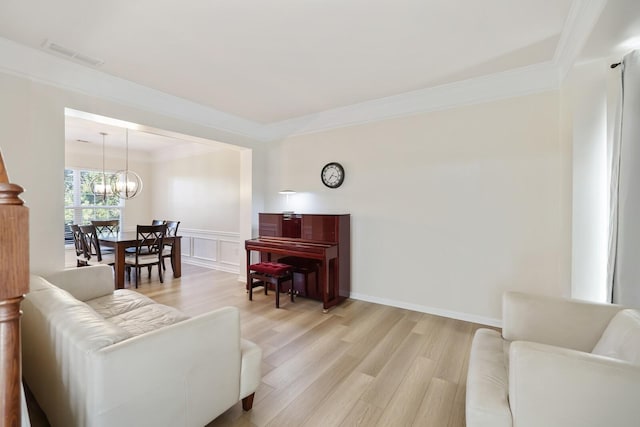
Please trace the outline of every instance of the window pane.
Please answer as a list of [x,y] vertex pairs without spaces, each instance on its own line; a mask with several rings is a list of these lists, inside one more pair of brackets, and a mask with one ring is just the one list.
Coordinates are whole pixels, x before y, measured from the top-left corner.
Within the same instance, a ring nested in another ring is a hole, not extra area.
[[65,169],[65,219],[65,239],[67,243],[72,236],[69,226],[74,223],[83,224],[90,224],[92,220],[121,220],[122,210],[124,207],[124,201],[115,195],[111,194],[107,195],[106,199],[100,194],[94,194],[94,184],[105,184],[109,188],[111,175],[107,173],[104,177],[101,171],[80,170],[72,169]]
[[104,220],[120,219],[120,210],[116,208],[96,208],[94,209],[83,209],[83,218],[85,218],[85,211],[90,216],[89,220]]
[[64,221],[66,225],[69,225],[74,223],[74,210],[72,209],[65,209],[65,214],[64,212],[65,217]]
[[101,182],[102,178],[102,174],[100,172],[92,171],[80,171],[80,186],[81,184],[80,193],[80,205],[86,206],[87,205],[100,205],[105,203],[102,197],[95,195],[93,191],[94,180],[96,183]]
[[[84,206],[88,205],[121,206],[121,199],[116,195],[112,193],[109,193],[112,174],[107,173],[103,176],[102,172],[94,171],[80,171],[81,177],[81,196],[80,204]],[[96,184],[107,190],[107,196],[105,201],[103,192],[94,193],[94,189]]]
[[65,169],[64,174],[65,191],[64,196],[64,200],[65,206],[73,206],[73,170]]

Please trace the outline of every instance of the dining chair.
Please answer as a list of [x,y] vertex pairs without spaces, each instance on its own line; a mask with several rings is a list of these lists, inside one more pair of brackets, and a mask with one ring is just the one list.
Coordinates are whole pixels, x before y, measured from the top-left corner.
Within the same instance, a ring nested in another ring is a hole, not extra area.
[[70,225],[71,232],[72,231],[76,255],[77,267],[88,266],[88,259],[86,254],[87,252],[85,247],[84,238],[80,226],[76,224]]
[[115,255],[112,253],[106,253],[101,250],[100,244],[97,231],[95,225],[81,225],[79,227],[83,237],[85,255],[88,265],[98,265],[100,264],[115,265]]
[[[172,239],[171,241],[165,242],[163,247],[162,254],[162,266],[163,270],[166,270],[166,267],[164,259],[169,257],[171,264],[173,272],[175,268],[174,263],[173,253],[174,247],[174,240]],[[166,230],[165,237],[173,237],[177,236],[178,228],[180,224],[180,221],[175,221],[167,220],[165,222],[166,226]]]
[[[113,220],[92,220],[91,222],[96,228],[97,234],[100,236],[115,236],[119,233],[120,229],[120,220],[117,219]],[[102,248],[102,253],[110,253],[114,252],[114,248]]]
[[97,233],[101,235],[107,235],[111,236],[119,234],[120,221],[116,219],[117,220],[92,220],[91,222],[96,228]]
[[136,272],[136,278],[135,287],[137,288],[139,283],[141,267],[147,267],[149,272],[149,279],[151,274],[151,269],[154,264],[158,266],[160,282],[163,283],[162,258],[162,252],[164,237],[166,229],[166,224],[158,225],[137,225],[137,244],[134,253],[128,253],[125,258],[125,264],[130,274],[130,268],[135,268]]
[[[153,219],[151,225],[161,225],[166,224],[166,221],[164,220]],[[136,251],[136,247],[126,248],[125,250],[127,254],[134,254]]]

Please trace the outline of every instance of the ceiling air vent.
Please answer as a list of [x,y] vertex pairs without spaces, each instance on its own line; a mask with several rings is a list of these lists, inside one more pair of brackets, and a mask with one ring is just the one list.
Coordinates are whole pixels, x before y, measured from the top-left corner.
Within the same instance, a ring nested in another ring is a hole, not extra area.
[[72,49],[68,48],[56,43],[46,40],[43,44],[43,48],[44,48],[57,54],[83,63],[87,65],[90,65],[95,67],[100,66],[104,63],[104,61],[78,52]]

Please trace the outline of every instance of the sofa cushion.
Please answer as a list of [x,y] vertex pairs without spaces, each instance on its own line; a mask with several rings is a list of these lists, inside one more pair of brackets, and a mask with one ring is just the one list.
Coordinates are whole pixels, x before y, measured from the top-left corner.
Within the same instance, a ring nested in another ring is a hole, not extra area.
[[626,309],[620,311],[610,322],[592,352],[594,354],[610,357],[627,361],[640,366],[640,312],[632,309]]
[[111,317],[109,321],[129,332],[133,336],[137,336],[188,319],[188,316],[174,308],[155,303],[154,304],[146,305],[124,313]]
[[79,268],[73,268],[56,272],[45,277],[50,283],[70,293],[72,296],[81,301],[85,301],[112,293],[114,280],[112,267],[102,265],[96,265]]
[[42,317],[50,329],[57,331],[55,337],[51,337],[52,340],[64,339],[65,343],[70,343],[85,351],[100,349],[119,342],[131,337],[132,335],[124,329],[106,320],[86,304],[76,299],[67,292],[58,288],[43,290],[28,293],[22,306],[26,316]]
[[134,291],[126,289],[119,289],[110,294],[87,301],[85,302],[104,318],[108,319],[150,304],[156,304],[153,300],[146,296]]

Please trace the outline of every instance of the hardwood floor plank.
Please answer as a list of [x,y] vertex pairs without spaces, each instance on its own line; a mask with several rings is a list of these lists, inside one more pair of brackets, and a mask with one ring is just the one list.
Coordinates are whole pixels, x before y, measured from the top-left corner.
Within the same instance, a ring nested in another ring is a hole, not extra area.
[[[381,327],[375,331],[379,334],[374,333],[363,341],[369,344],[374,344],[366,353],[366,355],[361,354],[360,356],[364,356],[363,362],[358,368],[359,371],[375,377],[385,365],[390,355],[392,355],[407,337],[415,325],[415,322],[404,319],[400,319],[393,327],[389,328],[387,332],[383,336],[379,336],[386,328]],[[358,347],[354,344],[354,349]],[[375,337],[375,341],[371,340]]]
[[338,425],[350,412],[356,404],[364,391],[374,379],[368,375],[354,371],[330,394],[329,398],[325,400],[302,425],[306,427],[323,427],[328,425],[333,426]]
[[456,390],[456,384],[439,378],[432,378],[426,393],[417,412],[416,416],[412,425],[416,427],[440,427],[447,426],[450,417]]
[[442,353],[439,359],[436,368],[435,376],[439,378],[444,379],[456,384],[460,381],[464,361],[467,355],[466,352],[459,351],[460,348],[466,348],[470,346],[469,339],[472,329],[471,323],[450,319],[446,322],[450,325],[449,332],[449,336]]
[[376,426],[385,427],[391,427],[400,425],[404,426],[408,426],[412,424],[415,418],[420,405],[426,393],[435,369],[435,362],[429,359],[422,357],[415,358],[399,386],[393,394],[392,399],[386,407]]
[[[295,348],[293,353],[287,345],[273,354],[283,355],[278,361],[283,360],[280,364],[275,364],[277,367],[263,377],[262,381],[267,384],[276,388],[284,387],[289,383],[295,380],[301,371],[312,369],[323,359],[330,356],[340,347],[346,349],[340,342],[340,336],[344,330],[342,325],[334,325],[330,327],[325,325],[324,328],[311,329],[314,333],[315,339],[302,349]],[[273,363],[274,358],[267,358],[266,363]],[[327,319],[327,324],[331,321]]]
[[[318,408],[336,388],[339,384],[344,383],[360,360],[346,355],[336,361],[333,365],[328,368],[326,372],[315,381],[299,396],[270,421],[270,425],[285,427],[296,427],[302,425],[305,420],[318,411]],[[334,404],[333,396],[329,397],[330,404]]]
[[359,400],[351,411],[339,426],[342,427],[367,427],[374,426],[379,419],[383,411],[383,409],[368,403],[362,400]]
[[277,388],[271,392],[268,396],[256,404],[254,403],[253,409],[245,414],[255,424],[261,426],[267,425],[277,414],[303,394],[306,389],[326,373],[331,366],[344,355],[345,349],[343,348],[335,351],[327,352],[325,357],[319,358],[315,364],[310,364],[301,371],[297,371],[295,378],[283,387]]
[[424,333],[425,343],[424,350],[422,354],[423,357],[437,361],[441,358],[450,333],[449,329],[451,324],[447,318],[436,316],[424,315],[429,317],[428,318],[430,326]]
[[[393,397],[398,387],[409,370],[423,345],[422,336],[410,333],[402,343],[393,353],[372,353],[374,357],[381,358],[384,363],[383,367],[376,376],[374,381],[363,397],[363,400],[384,409]],[[358,365],[357,370],[367,373],[367,369],[363,371]],[[413,327],[409,323],[408,330]]]
[[266,362],[275,366],[279,366],[291,359],[296,355],[303,353],[310,347],[317,348],[317,341],[327,334],[331,334],[331,336],[338,335],[345,332],[345,328],[341,323],[338,317],[330,315],[326,316],[325,320],[297,338],[288,343],[269,356],[264,358]]

